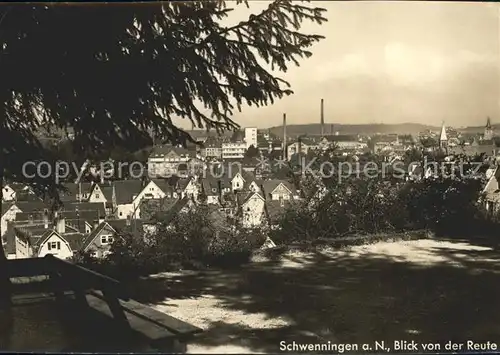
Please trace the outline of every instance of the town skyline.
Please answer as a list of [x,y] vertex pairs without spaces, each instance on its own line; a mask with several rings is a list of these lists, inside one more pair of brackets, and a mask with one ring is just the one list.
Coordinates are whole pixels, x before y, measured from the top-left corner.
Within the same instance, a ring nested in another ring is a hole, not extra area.
[[[290,67],[288,72],[281,76],[291,84],[294,94],[260,108],[243,106],[242,112],[235,111],[232,119],[240,125],[267,128],[281,125],[283,112],[287,114],[288,124],[307,124],[319,122],[321,97],[325,100],[325,122],[342,124],[420,123],[439,127],[443,121],[452,126],[481,126],[489,115],[494,123],[500,115],[500,69],[499,4],[489,3],[383,2],[366,3],[362,2],[319,2],[315,5],[328,9],[325,16],[329,21],[321,26],[307,24],[304,28],[306,32],[320,34],[327,37],[311,48],[312,57],[304,60],[299,67]],[[233,11],[227,22],[236,23],[248,16],[250,11],[242,7]],[[268,5],[264,2],[250,3],[251,12],[257,13]],[[190,128],[191,124],[180,119],[182,128]]]

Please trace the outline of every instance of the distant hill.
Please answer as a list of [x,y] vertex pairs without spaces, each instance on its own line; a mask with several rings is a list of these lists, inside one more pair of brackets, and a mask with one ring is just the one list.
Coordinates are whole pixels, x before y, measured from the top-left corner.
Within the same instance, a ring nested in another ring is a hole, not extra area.
[[[339,132],[339,134],[365,134],[370,135],[377,134],[417,134],[422,131],[429,130],[438,131],[440,127],[426,125],[415,123],[403,123],[399,124],[329,124],[325,124],[325,134],[335,134],[335,132]],[[305,134],[310,135],[319,135],[321,132],[321,124],[310,124],[294,125],[287,125],[287,136],[292,137]],[[270,128],[271,133],[275,134],[281,137],[283,133],[283,126],[278,126]]]
[[[474,126],[462,128],[457,131],[459,131],[464,133],[475,134],[480,133],[484,133],[485,127],[484,125],[480,126]],[[497,133],[497,134],[500,133],[500,124],[492,124],[493,131]]]

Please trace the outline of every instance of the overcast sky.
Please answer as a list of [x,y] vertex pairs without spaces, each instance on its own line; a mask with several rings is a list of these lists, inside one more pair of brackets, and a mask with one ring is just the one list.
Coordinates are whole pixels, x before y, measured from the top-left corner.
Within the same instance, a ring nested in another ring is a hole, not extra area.
[[[291,83],[295,94],[265,108],[244,108],[243,113],[236,113],[235,120],[244,127],[252,125],[263,128],[281,124],[283,112],[287,113],[288,123],[308,123],[319,122],[319,107],[321,98],[325,98],[325,121],[331,123],[391,123],[414,122],[438,125],[443,121],[452,126],[483,125],[489,115],[494,123],[500,123],[500,50],[499,30],[500,6],[492,3],[392,2],[313,2],[316,6],[327,8],[328,22],[321,26],[313,25],[304,26],[304,30],[324,35],[326,39],[312,48],[313,56],[303,61],[300,67],[292,69],[282,76]],[[266,7],[268,2],[253,1],[250,7],[256,11]],[[247,11],[234,14],[231,21],[240,21]]]

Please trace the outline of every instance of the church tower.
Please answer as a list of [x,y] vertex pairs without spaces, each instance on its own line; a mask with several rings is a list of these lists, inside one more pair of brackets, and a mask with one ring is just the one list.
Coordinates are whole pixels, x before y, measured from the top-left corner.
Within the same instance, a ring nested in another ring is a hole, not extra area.
[[486,125],[485,127],[483,139],[485,140],[489,140],[493,139],[493,130],[491,126],[491,122],[489,117],[488,116]]
[[439,138],[439,147],[443,150],[447,151],[448,145],[448,141],[446,132],[446,128],[444,123],[443,121]]

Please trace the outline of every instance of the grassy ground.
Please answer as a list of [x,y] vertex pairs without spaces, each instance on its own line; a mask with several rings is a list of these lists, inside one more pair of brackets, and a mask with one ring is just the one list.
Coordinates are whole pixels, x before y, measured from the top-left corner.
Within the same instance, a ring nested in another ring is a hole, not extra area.
[[376,341],[413,340],[421,343],[471,340],[495,342],[500,345],[500,254],[497,246],[486,242],[473,245],[465,242],[424,240],[388,243],[383,242],[340,250],[326,250],[308,253],[300,252],[291,253],[278,260],[257,262],[243,270],[199,272],[159,275],[142,281],[137,285],[136,298],[172,315],[205,329],[204,333],[189,346],[189,352],[231,352],[262,353],[279,351],[280,341],[308,343],[332,342],[337,343],[372,344]]

